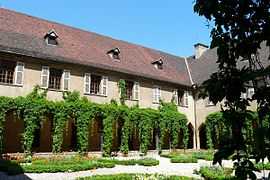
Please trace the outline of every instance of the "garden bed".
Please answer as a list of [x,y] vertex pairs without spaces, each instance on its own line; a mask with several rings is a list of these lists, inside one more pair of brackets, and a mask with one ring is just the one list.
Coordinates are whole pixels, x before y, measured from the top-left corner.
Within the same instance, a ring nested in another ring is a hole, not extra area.
[[161,154],[162,157],[170,158],[172,163],[197,163],[198,161],[198,159],[203,159],[208,161],[212,161],[213,160],[213,156],[214,152],[212,151],[204,151],[186,152],[181,152],[174,151],[176,152],[172,152],[165,154]]
[[119,174],[115,175],[100,175],[87,177],[81,178],[76,179],[79,180],[121,180],[126,180],[143,179],[154,179],[171,180],[189,180],[193,179],[193,178],[181,176],[167,176],[155,174],[122,174]]
[[0,171],[4,172],[10,175],[14,175],[24,173],[47,173],[66,172],[70,172],[81,171],[100,168],[112,168],[116,165],[134,165],[136,164],[146,166],[155,166],[159,164],[159,161],[151,158],[147,158],[135,160],[134,159],[126,160],[120,160],[108,158],[104,159],[100,159],[88,157],[74,156],[75,157],[62,158],[64,157],[41,158],[34,158],[29,161],[29,159],[11,160],[0,160]]
[[199,174],[205,179],[208,180],[232,180],[236,179],[232,174],[233,170],[230,168],[213,167],[201,167],[198,173]]

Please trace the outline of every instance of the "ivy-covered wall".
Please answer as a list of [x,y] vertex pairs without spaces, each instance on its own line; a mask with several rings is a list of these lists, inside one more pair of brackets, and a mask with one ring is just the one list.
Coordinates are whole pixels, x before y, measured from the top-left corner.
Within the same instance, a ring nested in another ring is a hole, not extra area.
[[25,153],[31,153],[32,151],[35,132],[40,126],[47,116],[53,117],[53,132],[52,134],[53,144],[52,148],[53,152],[61,152],[63,140],[63,135],[67,121],[71,119],[74,120],[76,128],[76,145],[75,150],[82,153],[88,151],[89,129],[91,122],[96,118],[101,119],[103,126],[103,141],[102,148],[104,156],[110,156],[112,151],[113,131],[113,125],[117,122],[121,125],[121,142],[120,151],[127,154],[129,150],[129,143],[132,134],[130,133],[132,128],[137,128],[139,132],[140,150],[143,154],[147,152],[154,132],[158,132],[157,135],[160,139],[159,143],[161,148],[164,135],[169,133],[170,140],[170,147],[175,148],[179,141],[178,133],[183,130],[183,144],[186,149],[188,141],[188,133],[187,120],[185,116],[177,111],[177,106],[172,103],[165,103],[161,102],[161,107],[157,110],[146,108],[139,108],[138,106],[130,107],[126,106],[123,99],[120,105],[114,100],[107,104],[99,104],[91,102],[86,97],[80,97],[79,92],[67,92],[63,93],[63,101],[50,101],[45,98],[48,91],[35,87],[32,93],[24,97],[8,98],[10,97],[0,97],[0,151],[3,152],[4,146],[3,141],[5,128],[4,123],[7,112],[14,112],[20,120],[24,121],[24,131],[22,136],[23,148]]
[[[234,128],[232,128],[233,124],[232,119],[232,114],[225,111],[222,112],[218,112],[212,113],[208,115],[205,122],[207,147],[208,149],[218,148],[219,145],[227,142],[225,141],[231,138],[232,138],[232,129],[238,130]],[[242,132],[245,136],[245,141],[251,146],[255,143],[254,134],[254,130],[258,123],[258,117],[256,112],[248,111],[246,115],[245,114],[246,119],[245,123],[244,121]],[[236,115],[241,116],[241,113]]]

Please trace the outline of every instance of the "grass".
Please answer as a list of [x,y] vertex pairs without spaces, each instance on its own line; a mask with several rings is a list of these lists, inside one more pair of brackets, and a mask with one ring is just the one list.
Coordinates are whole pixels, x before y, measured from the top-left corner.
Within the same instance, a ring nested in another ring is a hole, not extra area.
[[236,178],[231,175],[233,171],[233,170],[229,168],[213,167],[201,167],[198,173],[205,179],[208,180],[215,180],[213,179],[220,180],[232,180]]
[[48,158],[50,159],[41,158],[33,159],[31,163],[21,163],[14,161],[0,160],[0,171],[5,172],[10,175],[14,175],[24,173],[44,173],[67,172],[71,172],[87,170],[101,168],[113,168],[116,164],[121,165],[133,165],[137,164],[147,166],[154,166],[159,164],[159,161],[154,159],[148,158],[136,160],[128,160],[106,159],[100,159],[83,157],[79,157],[75,156],[76,157],[72,157],[66,158],[61,157]]
[[151,179],[166,180],[191,180],[192,178],[181,176],[167,176],[155,174],[122,174],[119,174],[115,175],[100,175],[87,177],[81,178],[76,179],[79,180],[131,180],[138,179],[138,180],[142,179],[146,179],[153,180]]
[[198,159],[203,159],[208,161],[212,161],[213,159],[213,151],[207,151],[189,152],[179,152],[175,151],[177,152],[171,152],[167,154],[161,154],[162,157],[170,158],[172,163],[197,163],[198,161]]

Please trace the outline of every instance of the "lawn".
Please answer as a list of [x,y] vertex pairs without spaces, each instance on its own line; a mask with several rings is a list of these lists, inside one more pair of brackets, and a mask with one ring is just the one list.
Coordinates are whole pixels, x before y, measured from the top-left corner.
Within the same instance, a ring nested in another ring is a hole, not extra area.
[[100,158],[102,159],[77,156],[66,158],[61,157],[43,158],[33,158],[31,163],[26,163],[20,159],[19,161],[11,160],[13,161],[3,160],[0,161],[0,171],[5,172],[10,175],[14,175],[24,173],[44,173],[67,172],[71,172],[87,170],[101,168],[111,168],[117,165],[134,165],[136,164],[146,166],[155,166],[159,164],[159,161],[151,158],[147,158],[135,160],[134,159],[128,160],[120,160],[108,158]]

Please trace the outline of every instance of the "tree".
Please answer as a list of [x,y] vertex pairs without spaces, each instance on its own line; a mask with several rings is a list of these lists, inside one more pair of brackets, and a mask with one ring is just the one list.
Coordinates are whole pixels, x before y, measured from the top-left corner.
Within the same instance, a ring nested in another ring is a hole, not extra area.
[[[217,48],[219,70],[211,75],[210,79],[204,82],[203,85],[205,91],[204,94],[209,94],[209,99],[215,103],[225,101],[225,111],[229,112],[232,124],[232,138],[229,143],[220,147],[219,151],[215,154],[214,163],[218,162],[230,155],[236,152],[235,159],[238,161],[235,164],[236,176],[241,179],[246,179],[248,175],[251,179],[257,178],[253,172],[255,169],[253,164],[249,159],[253,156],[257,161],[264,160],[266,156],[270,160],[270,130],[269,126],[270,102],[270,88],[268,84],[269,67],[263,67],[260,54],[261,46],[266,46],[268,49],[270,45],[270,0],[196,0],[194,7],[194,11],[201,16],[205,17],[211,27],[211,48]],[[243,128],[247,113],[247,107],[252,100],[256,100],[258,105],[258,110],[259,122],[256,131],[256,142],[253,146],[252,150],[249,150]],[[255,90],[255,95],[250,99],[243,99],[240,94],[246,91],[246,87],[252,83]],[[243,65],[244,60],[248,61],[248,66]]]

